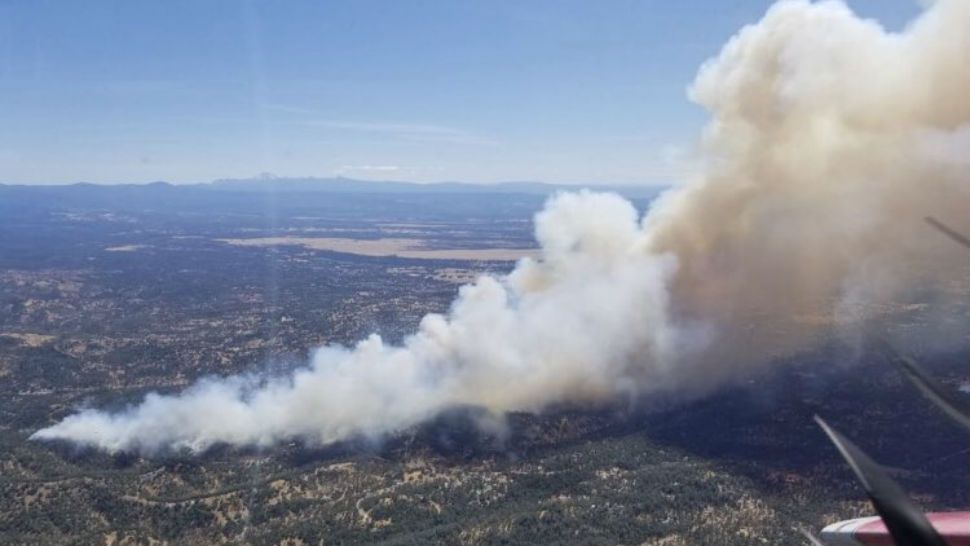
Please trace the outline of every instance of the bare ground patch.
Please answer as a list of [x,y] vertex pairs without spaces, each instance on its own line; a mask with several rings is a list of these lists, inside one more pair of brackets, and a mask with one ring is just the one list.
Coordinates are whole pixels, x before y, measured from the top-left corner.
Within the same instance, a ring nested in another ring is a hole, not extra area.
[[395,257],[419,259],[489,261],[514,261],[527,256],[535,256],[537,251],[533,249],[492,248],[482,249],[431,249],[424,247],[421,240],[398,238],[364,239],[299,237],[275,237],[222,239],[217,240],[231,245],[256,247],[288,245],[299,246],[313,250],[322,250],[376,257]]

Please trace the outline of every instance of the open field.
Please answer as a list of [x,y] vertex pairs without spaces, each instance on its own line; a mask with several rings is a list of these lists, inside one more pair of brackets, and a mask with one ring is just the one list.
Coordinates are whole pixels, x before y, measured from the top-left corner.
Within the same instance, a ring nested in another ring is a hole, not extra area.
[[496,248],[466,249],[443,249],[425,248],[425,242],[419,239],[385,238],[371,240],[327,237],[303,237],[288,236],[282,237],[247,238],[237,239],[219,239],[219,241],[236,246],[262,247],[271,246],[298,246],[309,249],[346,253],[374,257],[394,257],[415,259],[473,261],[515,261],[524,257],[537,255],[536,251],[528,249]]

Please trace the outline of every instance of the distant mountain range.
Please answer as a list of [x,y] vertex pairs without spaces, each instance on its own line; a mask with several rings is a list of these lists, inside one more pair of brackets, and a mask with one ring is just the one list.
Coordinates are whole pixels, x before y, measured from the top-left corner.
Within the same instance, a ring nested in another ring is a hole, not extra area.
[[394,181],[369,181],[339,177],[334,178],[262,178],[217,180],[207,185],[214,190],[297,192],[374,193],[501,193],[546,195],[561,191],[576,190],[587,187],[603,191],[614,191],[632,198],[647,198],[656,196],[663,188],[659,186],[577,185],[553,184],[529,181],[514,181],[491,184],[482,184],[457,182],[418,183]]
[[[389,181],[366,181],[343,178],[256,178],[237,180],[220,180],[208,183],[175,185],[164,182],[137,184],[100,185],[85,182],[66,185],[0,185],[0,228],[3,219],[62,211],[154,212],[180,214],[265,214],[270,206],[275,214],[294,215],[322,214],[351,217],[369,211],[386,215],[392,210],[414,210],[434,208],[439,215],[451,215],[457,220],[482,210],[488,210],[495,214],[527,215],[523,211],[537,211],[547,196],[559,191],[578,190],[583,186],[556,185],[533,182],[512,182],[497,184],[473,184],[450,182],[425,184]],[[600,191],[616,191],[642,207],[664,190],[661,186],[589,186]]]
[[172,185],[166,182],[155,182],[143,184],[119,184],[105,185],[82,182],[73,184],[33,186],[0,184],[0,188],[18,188],[47,195],[64,192],[105,191],[114,188],[127,192],[139,192],[138,188],[153,192],[170,188],[241,192],[303,193],[376,194],[420,194],[424,193],[549,195],[561,191],[577,190],[586,187],[600,191],[613,191],[630,198],[653,198],[663,190],[664,186],[608,185],[581,185],[551,184],[527,181],[518,181],[489,184],[454,182],[420,183],[393,181],[368,181],[341,177],[329,178],[289,178],[260,177],[245,179],[222,179],[206,183]]

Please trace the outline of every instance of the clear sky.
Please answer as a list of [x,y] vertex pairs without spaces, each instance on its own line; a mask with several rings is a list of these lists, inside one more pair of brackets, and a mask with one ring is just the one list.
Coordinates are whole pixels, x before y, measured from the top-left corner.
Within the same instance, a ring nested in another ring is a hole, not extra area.
[[[680,176],[706,116],[702,110],[686,101],[685,90],[701,62],[714,54],[739,27],[759,19],[770,0],[111,0],[0,0],[0,183],[197,181],[271,173],[281,176],[338,176],[389,180],[485,182],[511,180],[586,183],[663,183]],[[897,30],[919,10],[916,0],[849,0],[854,10]]]

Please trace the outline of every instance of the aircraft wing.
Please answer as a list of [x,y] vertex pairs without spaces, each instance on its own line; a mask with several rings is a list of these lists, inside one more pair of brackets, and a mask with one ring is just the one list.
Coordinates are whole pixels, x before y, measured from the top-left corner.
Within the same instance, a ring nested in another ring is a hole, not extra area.
[[[894,542],[881,518],[875,516],[844,521],[827,526],[823,529],[820,537],[823,543],[828,546],[894,546]],[[970,512],[948,512],[944,513],[929,513],[925,516],[949,546],[970,546]]]

